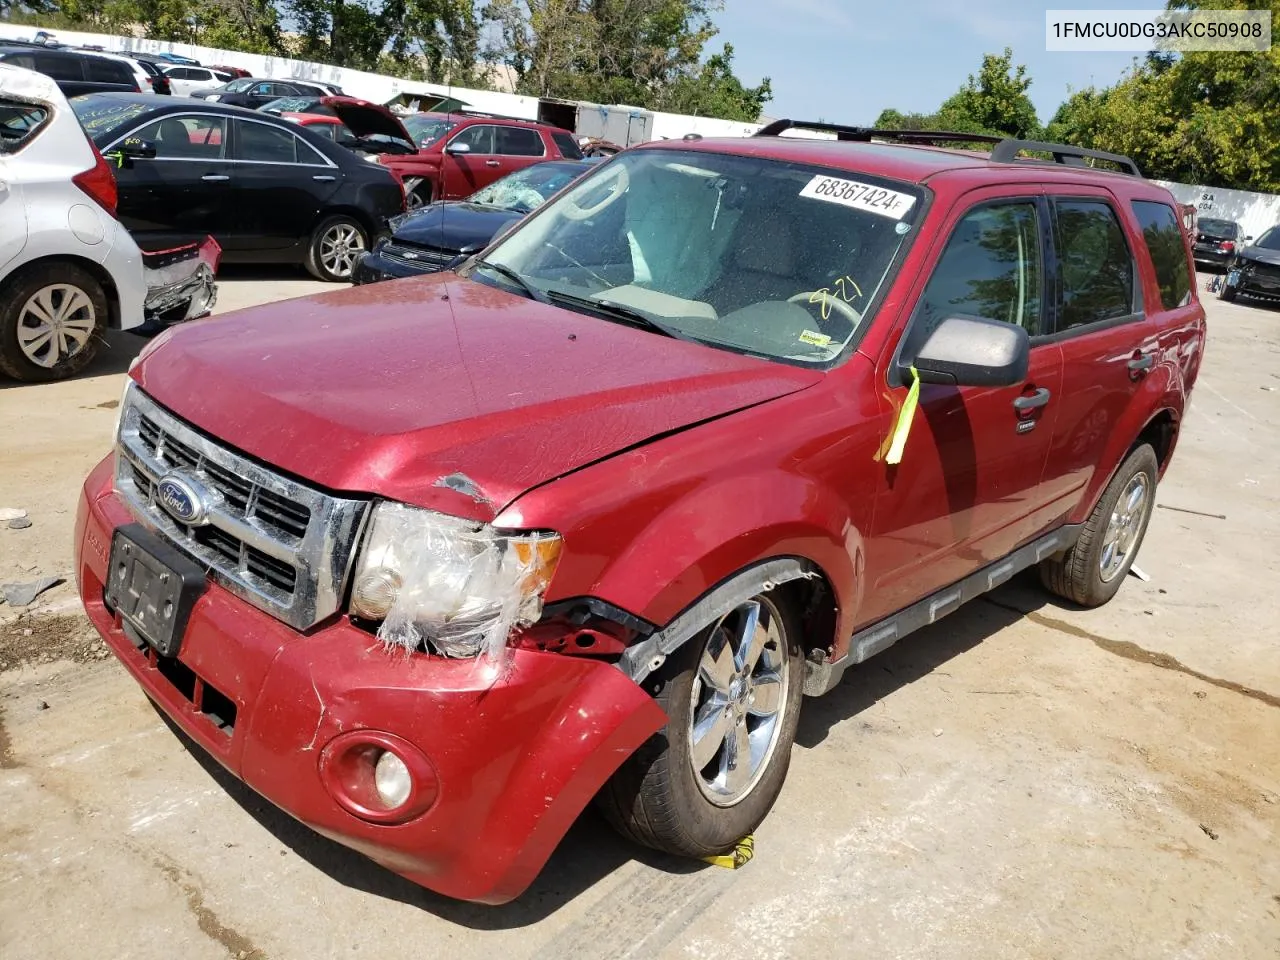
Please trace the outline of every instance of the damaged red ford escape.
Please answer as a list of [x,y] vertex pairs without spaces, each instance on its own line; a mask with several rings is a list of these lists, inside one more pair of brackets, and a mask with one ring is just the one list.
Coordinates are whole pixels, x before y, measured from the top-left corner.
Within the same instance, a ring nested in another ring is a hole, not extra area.
[[787,138],[783,120],[750,139],[666,141],[623,152],[565,191],[457,271],[289,301],[183,327],[151,343],[131,371],[113,452],[86,479],[76,529],[78,587],[90,619],[153,701],[230,772],[297,819],[414,881],[453,897],[497,903],[519,896],[590,801],[634,841],[683,856],[720,855],[762,822],[783,786],[803,695],[824,695],[855,665],[1033,565],[1050,591],[1084,605],[1104,604],[1119,588],[1139,549],[1202,356],[1206,328],[1173,198],[1123,158],[1058,145],[974,138],[981,150],[944,149],[945,137],[821,125],[835,140]]

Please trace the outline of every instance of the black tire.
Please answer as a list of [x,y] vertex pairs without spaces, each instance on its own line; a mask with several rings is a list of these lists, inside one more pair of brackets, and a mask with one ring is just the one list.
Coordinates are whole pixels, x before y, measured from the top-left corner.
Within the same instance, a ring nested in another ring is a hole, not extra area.
[[[102,286],[87,270],[72,263],[52,262],[35,264],[19,270],[0,287],[0,372],[19,381],[36,383],[63,380],[77,375],[93,360],[102,343],[108,312],[108,301]],[[76,331],[34,349],[36,360],[25,352],[19,340],[19,325],[31,331],[33,317],[27,308],[28,302],[44,289],[52,287],[60,289],[50,294],[54,308],[62,306],[75,290],[82,294],[92,315],[83,308],[66,317],[67,328]],[[70,351],[58,360],[48,352],[57,348],[59,342],[66,344]],[[83,342],[77,342],[78,336],[84,336]]]
[[1233,302],[1237,299],[1238,292],[1237,288],[1228,286],[1224,277],[1219,288],[1217,296],[1219,300],[1226,302]]
[[[1158,462],[1152,446],[1143,444],[1131,452],[1106,488],[1075,544],[1060,556],[1043,561],[1040,566],[1041,582],[1050,592],[1085,607],[1096,607],[1106,603],[1117,593],[1139,551],[1155,505]],[[1102,567],[1108,528],[1122,495],[1139,476],[1145,477],[1146,495],[1135,537],[1118,568],[1108,577],[1104,577]]]
[[[353,230],[358,238],[358,246],[352,244],[349,249],[363,251],[370,249],[369,232],[360,221],[349,215],[341,214],[328,217],[321,221],[313,231],[309,242],[305,264],[308,271],[319,280],[330,282],[350,282],[354,259],[346,263],[345,269],[334,269],[334,260],[328,254],[327,241],[334,236],[336,231]],[[339,257],[338,262],[345,262],[345,258]]]
[[656,700],[668,715],[669,723],[629,757],[597,796],[597,803],[606,818],[623,835],[640,844],[675,855],[699,858],[727,853],[743,837],[752,832],[769,813],[786,778],[803,692],[804,666],[799,622],[783,594],[776,590],[761,597],[776,610],[786,653],[787,685],[773,748],[748,790],[731,806],[719,806],[706,797],[691,759],[692,741],[687,732],[694,706],[691,700],[700,661],[718,624],[711,625],[673,654],[659,674]]

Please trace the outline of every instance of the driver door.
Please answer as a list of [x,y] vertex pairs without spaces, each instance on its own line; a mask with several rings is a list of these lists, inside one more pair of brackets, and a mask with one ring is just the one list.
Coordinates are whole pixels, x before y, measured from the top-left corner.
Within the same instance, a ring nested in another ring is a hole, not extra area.
[[501,159],[495,155],[495,126],[491,124],[475,124],[465,128],[449,139],[443,151],[438,199],[461,199],[470,195],[502,175]]
[[866,573],[866,600],[860,611],[861,625],[876,621],[1003,557],[1057,522],[1053,500],[1043,480],[1061,396],[1063,368],[1060,346],[1045,337],[1048,294],[1046,239],[1049,221],[1047,203],[1037,191],[1014,197],[1004,188],[970,193],[939,231],[923,288],[899,337],[892,339],[877,367],[877,381],[888,384],[892,415],[903,402],[906,384],[901,371],[946,316],[976,316],[1020,324],[1031,337],[1031,358],[1026,380],[1012,387],[962,387],[921,383],[919,403],[900,465],[881,465]]

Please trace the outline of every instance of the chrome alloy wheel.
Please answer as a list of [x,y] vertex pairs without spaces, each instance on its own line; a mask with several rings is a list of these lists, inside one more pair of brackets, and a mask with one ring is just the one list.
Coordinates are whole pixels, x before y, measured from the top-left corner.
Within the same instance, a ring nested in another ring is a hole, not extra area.
[[782,731],[790,677],[787,639],[782,618],[772,602],[761,595],[732,610],[713,627],[698,666],[691,692],[690,722],[687,733],[695,779],[704,796],[716,806],[731,807],[745,798],[758,783],[768,766]]
[[26,358],[39,367],[51,369],[78,353],[85,348],[97,325],[96,313],[91,297],[79,287],[71,284],[60,283],[43,287],[34,293],[21,308],[16,329],[19,346]]
[[1099,563],[1100,578],[1104,582],[1110,582],[1124,569],[1134,550],[1150,509],[1151,495],[1149,477],[1144,473],[1138,473],[1129,482],[1113,508],[1103,541],[1103,546]]
[[356,256],[365,251],[365,241],[360,231],[351,223],[336,223],[328,228],[321,237],[319,258],[324,269],[334,276],[344,278],[351,276]]

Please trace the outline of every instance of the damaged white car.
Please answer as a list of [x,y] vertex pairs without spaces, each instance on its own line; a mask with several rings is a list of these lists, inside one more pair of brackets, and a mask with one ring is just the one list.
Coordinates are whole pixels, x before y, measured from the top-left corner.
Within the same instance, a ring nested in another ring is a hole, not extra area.
[[65,379],[85,369],[101,346],[106,328],[152,333],[170,324],[208,314],[216,296],[214,276],[221,251],[213,239],[167,251],[143,253],[115,216],[116,182],[110,165],[90,142],[53,79],[28,70],[0,65],[0,373],[29,383]]

